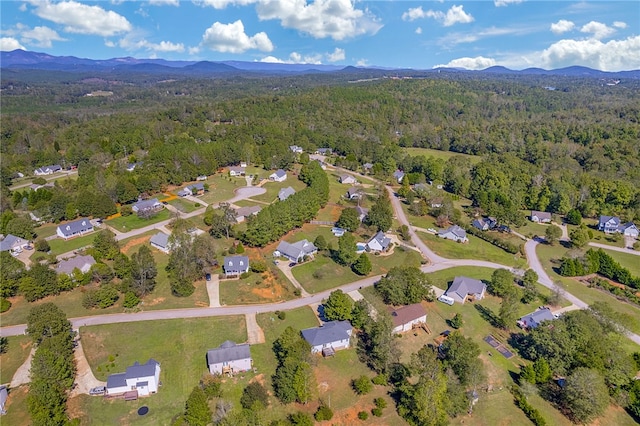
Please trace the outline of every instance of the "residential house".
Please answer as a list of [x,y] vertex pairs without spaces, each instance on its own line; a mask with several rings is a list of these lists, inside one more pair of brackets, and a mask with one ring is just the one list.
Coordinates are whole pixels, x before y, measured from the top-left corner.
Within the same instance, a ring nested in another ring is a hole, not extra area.
[[240,167],[245,168],[247,167],[247,162],[243,161],[240,162]]
[[236,222],[239,223],[244,222],[249,216],[253,216],[258,214],[261,211],[261,207],[256,205],[257,206],[250,206],[242,207],[235,209],[236,217]]
[[444,295],[453,299],[457,302],[464,304],[468,298],[472,298],[474,300],[479,300],[485,297],[484,296],[486,291],[486,284],[479,280],[462,276],[454,277],[454,281]]
[[118,373],[109,375],[107,381],[106,392],[108,396],[121,395],[133,391],[139,396],[147,396],[157,392],[160,384],[159,377],[161,369],[160,363],[153,359],[149,359],[146,364],[140,364],[136,361],[133,365],[128,367],[124,373]]
[[96,263],[95,259],[90,255],[78,255],[69,259],[60,261],[56,268],[56,273],[61,274],[72,275],[74,270],[77,269],[82,273],[86,273],[90,271],[92,266]]
[[196,179],[196,181],[205,181],[209,178],[205,175],[199,175]]
[[138,165],[138,163],[128,163],[126,166],[126,170],[127,172],[131,172],[135,170],[135,169]]
[[289,187],[280,189],[278,196],[278,197],[280,201],[284,201],[285,200],[296,192],[292,187]]
[[292,244],[282,240],[273,254],[276,257],[284,257],[293,262],[298,263],[303,261],[305,257],[311,257],[317,253],[317,249],[315,245],[307,240],[305,239]]
[[151,237],[150,242],[151,246],[163,252],[168,254],[170,252],[169,235],[162,232],[158,232]]
[[536,211],[532,210],[531,212],[530,219],[532,222],[539,223],[550,223],[552,219],[552,217],[551,213],[545,212]]
[[358,206],[355,208],[359,218],[360,222],[363,222],[367,216],[369,212],[369,209],[361,207],[362,206]]
[[269,176],[269,180],[276,182],[282,182],[286,180],[287,178],[287,172],[282,169],[278,169],[277,171],[273,173]]
[[313,160],[315,161],[320,165],[321,169],[326,170],[327,168],[326,163],[322,162],[324,161],[318,160]]
[[373,164],[371,163],[366,163],[362,165],[363,171],[365,173],[369,173],[371,172],[373,168]]
[[31,190],[36,191],[39,189],[44,188],[51,188],[55,187],[55,184],[52,182],[47,182],[49,183],[41,184],[30,184],[29,187]]
[[34,175],[39,176],[50,175],[54,173],[62,171],[62,167],[60,165],[57,164],[53,165],[44,166],[34,170]]
[[56,230],[57,235],[66,240],[67,239],[78,236],[81,236],[91,232],[95,229],[88,218],[81,218],[74,221],[64,224],[59,225]]
[[599,218],[598,230],[603,231],[608,234],[615,233],[622,233],[623,235],[638,238],[638,229],[634,223],[628,222],[622,225],[620,218],[615,216],[604,216],[604,215]]
[[497,219],[496,219],[492,217],[489,217],[485,218],[480,218],[476,219],[472,222],[472,226],[480,230],[485,231],[493,229],[498,225]]
[[177,193],[178,196],[182,197],[189,196],[200,195],[204,194],[205,190],[204,184],[200,182],[197,182],[197,183],[187,186]]
[[7,387],[5,386],[0,386],[0,413],[1,415],[6,414],[5,405],[8,398],[8,394]]
[[233,374],[250,370],[252,367],[252,361],[249,344],[236,344],[235,342],[227,340],[217,348],[207,351],[207,363],[211,374]]
[[16,254],[21,252],[25,247],[29,245],[29,242],[25,239],[9,234],[0,241],[0,252],[4,251],[8,251]]
[[342,174],[339,179],[340,183],[345,184],[349,184],[353,185],[357,183],[357,181],[355,177],[351,175],[347,174]]
[[333,355],[336,350],[345,349],[350,346],[350,340],[352,333],[352,327],[349,321],[330,321],[319,327],[305,329],[301,331],[302,336],[311,346],[311,354],[321,353],[325,356]]
[[631,222],[626,223],[620,226],[620,232],[625,236],[633,237],[637,239],[639,235],[639,230],[635,224]]
[[382,231],[378,231],[367,243],[367,250],[374,252],[380,252],[385,251],[388,249],[391,242],[391,239],[385,235]]
[[412,330],[414,326],[417,326],[426,323],[427,313],[424,307],[419,303],[407,305],[391,311],[391,316],[394,327],[391,333],[400,333]]
[[301,154],[305,151],[304,150],[303,148],[296,145],[291,145],[293,146],[289,146],[289,148],[293,153],[297,154]]
[[245,176],[246,174],[246,168],[241,166],[232,166],[230,167],[229,168],[229,176]]
[[404,172],[400,170],[396,170],[393,174],[394,179],[399,183],[401,183],[403,179],[405,174]]
[[350,187],[346,193],[346,197],[351,200],[360,199],[362,196],[362,192],[361,188],[357,187]]
[[345,234],[346,230],[342,228],[338,227],[333,227],[331,231],[332,232],[334,236],[339,237],[343,236]]
[[466,243],[468,240],[466,233],[464,229],[457,225],[454,225],[446,229],[439,231],[438,234],[439,237],[452,240],[458,242]]
[[330,148],[318,148],[315,152],[316,154],[325,155],[331,155],[332,153],[332,149]]
[[444,199],[441,197],[435,197],[430,200],[430,204],[429,204],[431,208],[440,208],[442,207],[444,203]]
[[224,256],[224,271],[227,276],[236,276],[249,271],[249,258],[246,256],[235,255],[237,256]]
[[544,321],[553,321],[555,318],[551,311],[547,306],[530,314],[524,316],[517,321],[517,323],[521,328],[526,329],[533,329],[537,327]]
[[136,213],[140,212],[144,212],[155,211],[162,209],[163,207],[162,203],[159,202],[157,198],[152,198],[154,199],[140,200],[133,204],[132,211]]

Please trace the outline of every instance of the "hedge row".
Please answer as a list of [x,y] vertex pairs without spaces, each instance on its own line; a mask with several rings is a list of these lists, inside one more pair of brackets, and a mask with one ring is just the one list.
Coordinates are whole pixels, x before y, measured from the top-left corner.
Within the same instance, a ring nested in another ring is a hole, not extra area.
[[515,254],[521,251],[521,245],[516,245],[493,236],[485,231],[478,230],[478,229],[472,226],[467,226],[466,229],[467,232],[502,249],[508,252],[508,253]]
[[560,274],[564,276],[581,276],[596,273],[620,283],[636,289],[640,289],[640,277],[633,277],[629,271],[623,267],[602,249],[595,250],[589,249],[583,257],[575,258],[563,258],[560,268]]
[[514,399],[516,404],[533,423],[537,426],[546,426],[546,420],[542,416],[540,412],[529,403],[519,387],[518,386],[514,386],[509,389],[514,397]]

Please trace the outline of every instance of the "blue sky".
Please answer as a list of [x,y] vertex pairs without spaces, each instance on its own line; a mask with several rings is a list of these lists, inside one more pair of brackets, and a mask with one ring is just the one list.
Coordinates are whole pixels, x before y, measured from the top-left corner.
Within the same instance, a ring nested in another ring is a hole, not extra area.
[[397,67],[428,69],[437,66],[450,66],[479,69],[499,64],[514,69],[539,67],[547,69],[578,65],[609,71],[640,69],[640,1],[530,1],[524,0],[444,1],[420,2],[410,1],[294,0],[183,0],[112,1],[51,0],[7,1],[1,0],[0,50],[20,48],[52,54],[101,59],[129,56],[140,58],[162,58],[174,60],[231,60]]

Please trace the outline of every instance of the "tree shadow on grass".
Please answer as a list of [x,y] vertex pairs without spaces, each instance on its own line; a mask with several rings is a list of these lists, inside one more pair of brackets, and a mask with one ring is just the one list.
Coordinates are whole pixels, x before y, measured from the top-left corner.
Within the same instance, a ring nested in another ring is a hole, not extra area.
[[497,328],[501,328],[501,323],[497,315],[490,309],[480,304],[474,304],[475,309],[480,313],[481,317],[487,321],[492,326]]

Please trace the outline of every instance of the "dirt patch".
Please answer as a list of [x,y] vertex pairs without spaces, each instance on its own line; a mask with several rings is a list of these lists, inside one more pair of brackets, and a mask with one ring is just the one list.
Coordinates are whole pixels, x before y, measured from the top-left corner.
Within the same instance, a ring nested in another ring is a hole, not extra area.
[[154,306],[162,303],[167,299],[163,297],[159,297],[161,298],[156,298],[150,301],[145,302],[146,305],[149,306]]
[[276,276],[269,271],[262,274],[262,282],[259,287],[251,290],[252,293],[266,300],[280,300],[284,297],[285,289],[283,285],[278,281]]
[[70,418],[75,419],[79,419],[86,418],[86,412],[82,408],[82,400],[77,395],[76,397],[72,397],[68,399],[67,406],[67,413]]
[[144,244],[145,243],[150,240],[151,236],[144,236],[142,237],[136,238],[129,241],[121,248],[121,252],[125,254],[129,254],[128,253],[133,247]]
[[263,386],[265,386],[265,378],[264,374],[259,374],[250,380],[249,383],[256,382],[260,383]]

